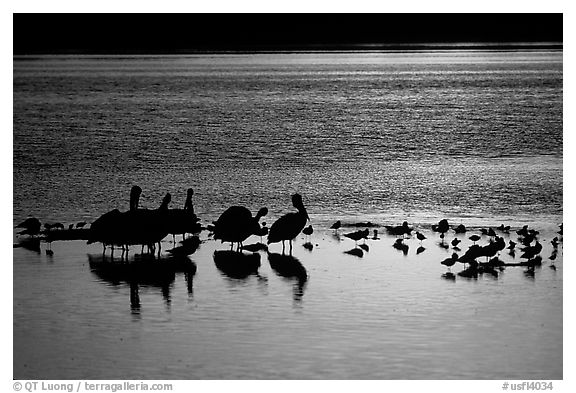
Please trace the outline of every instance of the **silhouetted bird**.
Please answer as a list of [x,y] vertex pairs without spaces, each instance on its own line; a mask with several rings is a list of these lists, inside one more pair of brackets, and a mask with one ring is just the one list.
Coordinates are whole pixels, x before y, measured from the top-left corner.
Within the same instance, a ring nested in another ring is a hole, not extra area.
[[201,231],[200,219],[194,214],[194,210],[192,202],[193,189],[189,188],[187,192],[187,197],[183,209],[170,209],[168,212],[168,225],[169,233],[172,234],[174,243],[175,243],[175,236],[178,234],[182,235],[182,239],[184,240],[187,233],[195,234]]
[[378,236],[378,230],[376,229],[373,230],[373,235],[372,240],[379,240],[380,238]]
[[449,229],[449,224],[447,219],[442,219],[437,225],[433,225],[432,228],[433,231],[438,232],[441,234],[439,238],[444,239],[444,235],[450,228]]
[[368,244],[361,244],[357,246],[363,249],[363,250],[367,252],[369,251],[369,247]]
[[312,225],[309,225],[309,226],[303,229],[302,232],[304,235],[308,236],[308,237],[312,235],[313,231],[313,229]]
[[416,253],[417,255],[425,251],[426,249],[425,247],[421,246],[416,250]]
[[171,196],[168,192],[163,199],[162,203],[158,209],[150,210],[137,208],[140,194],[138,186],[134,186],[131,191],[130,210],[124,213],[116,209],[106,213],[92,223],[88,243],[99,242],[103,243],[105,251],[106,245],[115,246],[120,246],[123,250],[130,245],[138,245],[147,246],[151,250],[155,248],[156,242],[158,245],[158,255],[160,255],[161,247],[161,240],[168,235],[168,224],[167,220],[168,216],[168,205],[171,200]]
[[551,243],[554,248],[558,248],[559,242],[558,237],[554,237],[551,242]]
[[334,229],[336,232],[341,226],[341,221],[339,220],[337,221],[333,224],[332,225],[330,228],[330,229]]
[[505,233],[509,233],[510,228],[509,224],[508,226],[504,226],[504,224],[501,224],[497,229]]
[[344,253],[352,255],[359,257],[363,257],[364,252],[359,248],[355,248],[350,250],[344,252]]
[[487,235],[491,237],[495,237],[496,235],[495,231],[491,228],[490,227],[487,231]]
[[514,241],[510,240],[509,242],[509,246],[506,248],[512,250],[515,248],[516,244]]
[[238,243],[238,248],[242,247],[245,240],[252,235],[258,235],[261,230],[259,222],[260,218],[268,214],[268,209],[265,207],[261,208],[253,218],[251,211],[242,206],[232,206],[223,213],[214,224],[214,239],[219,239],[223,242],[231,242],[231,244]]
[[521,229],[517,230],[516,233],[521,236],[525,236],[528,235],[528,225],[524,225]]
[[418,240],[419,240],[421,244],[422,242],[422,241],[426,239],[426,235],[425,237],[422,233],[418,232],[416,232],[416,236]]
[[467,231],[466,227],[462,224],[461,224],[454,228],[454,232],[458,234],[461,233],[465,233]]
[[130,197],[130,202],[129,209],[130,211],[134,211],[138,209],[139,205],[139,199],[141,195],[142,191],[142,189],[138,186],[136,185],[131,188]]
[[295,193],[292,197],[292,205],[299,211],[286,214],[274,222],[270,228],[268,238],[268,244],[274,243],[282,241],[283,251],[285,247],[285,240],[288,240],[290,245],[290,252],[292,249],[292,242],[304,228],[309,218],[306,210],[303,204],[301,195]]
[[456,238],[455,238],[451,241],[451,245],[454,247],[457,247],[458,245],[461,241],[460,239]]
[[479,239],[480,241],[481,237],[477,235],[473,235],[469,237],[470,240],[474,242],[474,245]]
[[22,222],[15,227],[18,228],[24,228],[24,230],[18,233],[21,235],[26,235],[35,236],[39,234],[42,226],[40,222],[37,218],[31,217]]
[[399,238],[401,239],[397,239],[393,245],[394,248],[403,252],[404,255],[407,255],[409,250],[409,246],[407,244],[403,243],[403,238]]
[[262,243],[262,237],[267,235],[269,231],[268,227],[266,226],[266,222],[263,222],[260,229],[259,229],[255,235],[260,236],[260,240]]
[[409,227],[407,221],[404,221],[402,225],[400,226],[385,226],[385,227],[390,234],[397,236],[404,236],[405,234],[410,235],[412,228]]
[[185,201],[184,207],[184,211],[189,214],[195,214],[192,200],[192,195],[193,197],[194,192],[192,188],[188,188],[187,193],[187,197]]
[[87,223],[83,221],[84,222],[78,222],[75,227],[78,229],[81,228],[83,228]]
[[365,230],[361,230],[345,234],[343,235],[346,237],[353,240],[357,243],[357,241],[362,239],[366,239],[369,233],[369,229],[363,229]]
[[167,252],[174,256],[185,256],[192,255],[200,246],[201,242],[198,236],[192,236],[192,237],[185,239],[181,242],[181,245],[170,250],[167,250]]
[[449,270],[457,261],[459,257],[457,253],[453,253],[451,257],[441,261],[441,265],[442,264],[448,267]]
[[525,252],[519,257],[522,258],[531,259],[533,258],[540,253],[542,249],[542,246],[537,240],[534,246],[529,246],[522,249]]

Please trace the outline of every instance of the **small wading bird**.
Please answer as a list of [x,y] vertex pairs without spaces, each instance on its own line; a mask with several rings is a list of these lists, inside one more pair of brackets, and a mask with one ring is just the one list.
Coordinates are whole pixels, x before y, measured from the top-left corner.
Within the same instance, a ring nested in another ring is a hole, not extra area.
[[308,237],[308,241],[313,232],[313,228],[312,225],[309,225],[309,226],[303,229],[302,232],[302,233]]
[[333,224],[332,225],[330,228],[330,229],[334,229],[335,231],[339,231],[338,230],[341,226],[341,221],[339,220],[337,221]]
[[285,241],[288,240],[290,247],[290,254],[292,251],[292,242],[304,228],[309,219],[306,209],[303,204],[302,198],[300,194],[294,194],[292,197],[292,204],[297,210],[297,212],[289,213],[282,216],[272,224],[269,231],[268,238],[268,244],[274,243],[282,241],[283,253],[285,249]]
[[441,264],[447,266],[447,267],[450,272],[450,268],[457,262],[459,257],[457,253],[453,253],[451,257],[441,261]]
[[462,224],[461,224],[454,228],[454,232],[458,234],[461,233],[465,233],[467,231],[466,227]]
[[363,229],[365,230],[361,230],[353,232],[346,234],[344,234],[344,236],[350,239],[355,241],[356,245],[357,245],[358,240],[365,239],[366,239],[369,233],[369,229]]
[[446,232],[450,229],[449,224],[447,219],[441,219],[438,224],[432,226],[432,230],[440,233],[440,238],[443,240]]
[[474,242],[474,244],[479,240],[482,238],[478,235],[473,235],[469,237],[470,240]]
[[385,226],[385,227],[389,233],[393,235],[398,236],[410,235],[412,228],[409,227],[407,221],[404,221],[402,225],[400,226]]
[[421,233],[417,231],[416,234],[417,239],[421,242],[419,243],[422,244],[422,241],[428,238],[425,237],[427,236],[425,236]]

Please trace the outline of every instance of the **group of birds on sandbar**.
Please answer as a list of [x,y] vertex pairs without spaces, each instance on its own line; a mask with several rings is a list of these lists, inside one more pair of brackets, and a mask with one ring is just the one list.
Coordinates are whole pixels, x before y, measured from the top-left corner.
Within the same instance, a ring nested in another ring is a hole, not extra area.
[[[89,228],[81,233],[80,237],[88,241],[88,244],[99,242],[103,245],[103,252],[110,246],[112,255],[115,247],[120,247],[123,255],[128,253],[130,246],[140,245],[142,254],[146,246],[148,253],[154,254],[157,250],[159,258],[161,251],[161,241],[171,233],[175,244],[177,235],[182,235],[182,246],[168,251],[174,254],[191,254],[197,248],[198,242],[197,238],[185,238],[189,234],[196,235],[206,228],[214,239],[229,242],[232,248],[236,245],[237,252],[243,250],[256,251],[253,245],[244,246],[244,241],[251,236],[268,236],[267,244],[282,242],[284,252],[287,240],[292,251],[292,241],[302,232],[307,235],[312,235],[313,229],[311,225],[305,228],[309,217],[300,194],[292,194],[292,205],[298,210],[279,217],[269,228],[264,223],[260,226],[260,219],[268,214],[268,208],[262,207],[254,217],[248,208],[241,206],[232,206],[225,210],[216,221],[204,228],[195,213],[192,201],[193,189],[189,188],[183,209],[170,209],[171,194],[167,193],[157,209],[143,209],[138,205],[143,190],[138,186],[133,186],[130,193],[129,210],[122,212],[117,208],[103,214],[92,223]],[[41,236],[49,243],[54,240],[67,240],[78,239],[79,231],[71,232],[56,224],[47,224],[42,232],[39,219],[29,218],[16,227],[25,228],[19,235]],[[265,247],[262,243],[255,245],[259,248]]]
[[[290,255],[293,247],[293,240],[302,232],[308,239],[314,231],[312,225],[306,226],[310,219],[300,194],[292,194],[292,205],[297,211],[282,215],[268,228],[264,222],[260,225],[260,220],[268,214],[268,208],[262,206],[254,216],[248,208],[241,206],[231,206],[222,213],[216,221],[204,228],[195,213],[192,198],[194,193],[192,188],[188,189],[183,209],[170,209],[171,193],[166,193],[158,209],[143,209],[138,205],[143,190],[138,186],[133,186],[130,192],[129,209],[125,212],[115,209],[103,214],[90,225],[89,229],[83,229],[87,222],[70,225],[67,232],[61,223],[45,224],[42,232],[40,220],[31,217],[16,226],[25,229],[18,234],[34,236],[42,235],[48,244],[54,240],[86,239],[88,244],[99,242],[103,244],[103,254],[109,246],[113,255],[114,247],[120,247],[127,257],[130,246],[140,245],[142,254],[146,246],[148,253],[154,255],[157,249],[160,258],[162,240],[171,233],[175,245],[177,234],[182,236],[181,246],[168,250],[171,255],[190,255],[198,248],[200,241],[197,235],[206,228],[213,239],[230,243],[231,251],[236,244],[236,252],[267,250],[268,246],[262,243],[262,236],[268,236],[267,244],[282,242],[283,254],[288,240]],[[446,233],[464,234],[469,230],[462,224],[451,227],[446,218],[431,227],[432,231],[438,233],[441,240],[439,246],[448,250],[451,244],[454,251],[452,256],[440,262],[449,270],[442,277],[453,280],[455,276],[450,270],[457,262],[462,263],[466,268],[457,274],[464,277],[476,277],[480,274],[487,273],[497,276],[497,269],[502,270],[507,266],[525,266],[527,275],[534,274],[534,267],[542,264],[542,245],[538,239],[539,232],[526,226],[516,231],[520,244],[521,258],[528,261],[517,263],[505,263],[499,259],[500,253],[507,248],[511,257],[515,256],[517,242],[510,240],[507,247],[504,238],[496,233],[510,234],[510,227],[503,224],[495,228],[480,228],[480,235],[474,234],[467,238],[474,243],[463,254],[459,256],[461,239],[454,237],[449,244],[445,241]],[[366,240],[379,240],[378,229],[368,229],[379,225],[367,222],[347,225],[365,228],[342,235],[355,242],[355,247],[345,253],[361,257],[370,250]],[[405,221],[399,226],[384,226],[388,235],[397,237],[392,246],[407,255],[409,247],[404,240],[411,238],[413,231],[420,245],[416,251],[417,255],[426,250],[421,243],[428,238]],[[554,262],[561,238],[555,237],[551,242],[554,248],[550,267],[555,270]],[[261,237],[261,243],[245,245],[245,241],[252,235]],[[330,228],[337,234],[343,224],[338,220]],[[484,236],[489,236],[489,242],[485,245],[476,244]],[[308,240],[303,246],[311,250],[313,245]],[[562,237],[562,223],[558,232]],[[51,249],[47,249],[47,254],[52,254]],[[187,238],[188,234],[195,235]],[[369,237],[372,230],[373,236]]]
[[[450,257],[439,262],[449,269],[442,277],[448,279],[456,279],[450,268],[458,262],[462,263],[466,268],[457,274],[469,278],[477,278],[479,274],[487,273],[495,276],[507,266],[523,266],[528,268],[525,272],[527,276],[534,276],[535,268],[542,265],[542,258],[540,254],[542,250],[542,245],[538,239],[539,231],[530,228],[526,225],[516,231],[520,245],[518,248],[521,252],[520,258],[527,260],[519,263],[506,263],[499,258],[501,252],[505,249],[509,250],[508,254],[515,258],[517,241],[509,240],[508,246],[503,236],[510,234],[511,227],[503,224],[495,228],[479,228],[480,234],[473,234],[467,238],[474,243],[461,255],[457,254],[462,250],[458,246],[463,241],[455,236],[449,243],[445,241],[446,234],[451,230],[456,234],[465,234],[468,230],[465,225],[450,226],[447,219],[443,219],[436,224],[431,226],[432,231],[438,233],[441,241],[437,244],[446,250],[452,246],[454,251]],[[364,251],[369,251],[369,246],[365,243],[367,239],[379,240],[377,228],[373,230],[373,237],[369,238],[370,230],[367,228],[343,234],[343,236],[355,241],[355,248],[344,252],[361,258]],[[384,226],[388,234],[398,237],[391,246],[407,255],[409,247],[405,240],[411,238],[414,228],[409,226],[408,222],[404,221],[401,226]],[[549,258],[551,262],[550,269],[557,270],[554,262],[557,257],[559,244],[562,240],[563,230],[563,224],[560,224],[558,233],[561,237],[555,236],[550,243],[553,248],[552,254]],[[416,255],[422,253],[425,249],[421,243],[428,238],[421,231],[415,231],[415,237],[421,244],[416,251]],[[330,228],[337,232],[343,225],[341,221],[337,221]],[[490,241],[485,245],[476,244],[483,236],[487,236]],[[377,226],[368,222],[360,225],[371,226]],[[361,245],[357,242],[361,240],[365,240]],[[503,235],[499,236],[497,232]]]

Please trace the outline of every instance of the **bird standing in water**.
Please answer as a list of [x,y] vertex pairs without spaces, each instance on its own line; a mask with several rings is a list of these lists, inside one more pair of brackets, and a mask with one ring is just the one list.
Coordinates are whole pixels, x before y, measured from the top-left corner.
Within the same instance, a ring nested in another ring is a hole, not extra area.
[[245,240],[252,235],[260,235],[261,229],[259,222],[260,218],[267,215],[268,211],[266,207],[261,208],[254,218],[248,208],[241,206],[232,206],[223,213],[214,224],[214,239],[219,239],[223,242],[230,242],[233,248],[233,243],[238,243],[238,249],[241,249]]
[[309,225],[309,226],[303,229],[302,232],[302,233],[308,237],[308,241],[314,230],[313,229],[312,225]]
[[416,232],[416,236],[417,238],[420,242],[421,245],[422,243],[422,241],[426,239],[426,235],[425,237],[422,233],[419,232]]
[[301,194],[294,194],[292,197],[292,205],[299,211],[290,213],[284,215],[274,222],[270,228],[268,238],[268,244],[274,243],[282,241],[283,247],[283,253],[285,248],[285,240],[288,240],[290,245],[290,254],[292,251],[292,242],[304,228],[309,219],[306,209],[303,204]]
[[338,230],[341,226],[341,221],[339,220],[337,221],[333,224],[332,225],[330,228],[330,229],[334,229],[337,233]]

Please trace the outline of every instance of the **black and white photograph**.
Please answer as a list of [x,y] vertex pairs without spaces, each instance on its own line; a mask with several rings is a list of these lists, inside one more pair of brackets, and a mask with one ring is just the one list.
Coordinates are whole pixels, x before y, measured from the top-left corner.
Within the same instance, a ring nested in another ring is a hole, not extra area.
[[[564,260],[563,13],[327,13],[292,13],[207,14],[13,13],[12,88],[12,325],[14,381],[53,380],[378,380],[504,380],[514,390],[557,389],[564,378],[563,293]],[[506,383],[493,386],[495,391],[508,391]]]

